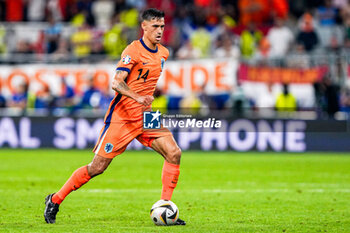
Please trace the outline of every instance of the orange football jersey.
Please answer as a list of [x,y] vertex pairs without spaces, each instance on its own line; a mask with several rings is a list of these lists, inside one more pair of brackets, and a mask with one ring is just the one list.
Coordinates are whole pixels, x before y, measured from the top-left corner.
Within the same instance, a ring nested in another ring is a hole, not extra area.
[[[165,62],[169,55],[168,49],[163,46],[158,44],[155,50],[150,49],[141,38],[140,40],[136,40],[126,47],[122,54],[121,59],[117,65],[117,70],[125,71],[129,73],[125,81],[131,90],[141,95],[148,95],[152,96],[155,90],[157,82],[161,74]],[[105,123],[113,123],[131,121],[138,121],[142,120],[143,112],[146,109],[150,109],[151,105],[147,107],[137,102],[131,98],[124,96],[116,92],[116,94],[110,105],[105,117]]]

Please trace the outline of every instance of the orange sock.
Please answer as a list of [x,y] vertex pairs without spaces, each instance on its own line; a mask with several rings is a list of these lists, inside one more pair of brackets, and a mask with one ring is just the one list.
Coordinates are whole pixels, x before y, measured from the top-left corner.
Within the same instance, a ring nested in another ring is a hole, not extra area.
[[172,195],[175,187],[176,187],[178,180],[178,179],[180,172],[180,168],[179,170],[180,165],[173,164],[169,163],[166,161],[164,161],[164,163],[162,173],[162,182],[163,186],[162,190],[161,199],[171,200]]
[[79,188],[84,184],[88,182],[91,178],[88,173],[87,166],[83,166],[75,171],[72,175],[58,192],[52,196],[52,202],[59,204],[63,203],[62,202],[69,193]]

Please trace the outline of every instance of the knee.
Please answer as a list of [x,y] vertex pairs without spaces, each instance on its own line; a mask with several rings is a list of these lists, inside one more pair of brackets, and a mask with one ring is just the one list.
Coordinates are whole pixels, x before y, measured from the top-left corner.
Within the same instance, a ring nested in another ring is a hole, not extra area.
[[103,164],[99,163],[101,164],[90,163],[88,166],[88,172],[91,178],[92,177],[102,174],[105,170],[106,168]]
[[180,148],[178,147],[174,147],[168,154],[166,157],[167,161],[168,162],[174,164],[180,164],[181,156],[182,152]]

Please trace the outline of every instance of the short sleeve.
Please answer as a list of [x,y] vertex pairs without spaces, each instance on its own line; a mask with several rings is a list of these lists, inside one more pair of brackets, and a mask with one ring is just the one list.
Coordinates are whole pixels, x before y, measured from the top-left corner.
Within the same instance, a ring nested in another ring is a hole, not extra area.
[[117,65],[117,69],[115,70],[121,70],[130,73],[131,69],[137,64],[138,58],[138,53],[137,51],[132,44],[125,48],[121,56],[121,58]]

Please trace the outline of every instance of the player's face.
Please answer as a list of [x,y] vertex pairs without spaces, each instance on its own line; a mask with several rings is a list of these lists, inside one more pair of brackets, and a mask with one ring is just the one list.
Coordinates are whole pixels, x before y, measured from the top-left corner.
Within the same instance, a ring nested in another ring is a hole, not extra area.
[[148,21],[147,20],[143,21],[142,25],[143,31],[144,29],[144,34],[151,43],[155,44],[160,43],[164,30],[165,23],[164,22],[164,18],[153,18],[152,20]]

